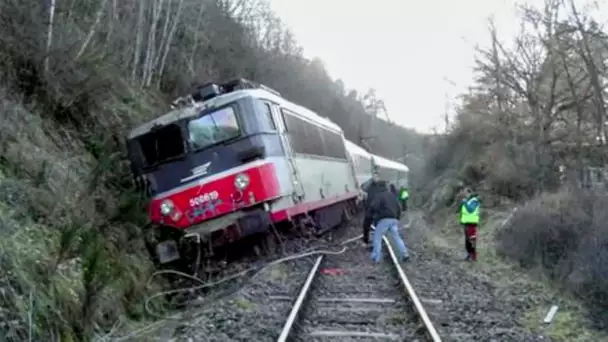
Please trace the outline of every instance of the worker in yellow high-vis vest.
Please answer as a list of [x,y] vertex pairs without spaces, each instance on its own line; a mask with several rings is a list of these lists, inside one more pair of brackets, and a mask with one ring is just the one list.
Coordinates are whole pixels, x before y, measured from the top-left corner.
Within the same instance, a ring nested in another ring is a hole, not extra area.
[[464,229],[465,241],[465,247],[467,254],[466,261],[477,261],[476,245],[476,241],[478,226],[480,222],[480,202],[478,196],[469,188],[464,189],[464,197],[460,205],[460,214],[459,220]]
[[407,210],[407,202],[409,198],[409,194],[408,189],[402,186],[400,189],[399,196],[399,200],[401,204],[403,212]]

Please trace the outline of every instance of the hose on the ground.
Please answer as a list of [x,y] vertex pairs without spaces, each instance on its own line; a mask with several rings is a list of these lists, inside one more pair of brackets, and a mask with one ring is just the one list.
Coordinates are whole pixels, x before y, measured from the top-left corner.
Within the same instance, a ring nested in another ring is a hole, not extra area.
[[[183,272],[172,270],[162,270],[153,273],[148,280],[146,286],[150,284],[155,277],[171,274],[200,283],[200,285],[182,287],[158,292],[146,298],[144,304],[145,311],[150,315],[160,320],[147,326],[132,332],[127,335],[111,339],[114,341],[123,341],[148,331],[165,321],[172,320],[182,320],[191,319],[204,313],[199,311],[197,315],[185,316],[181,313],[168,316],[157,313],[150,306],[150,302],[159,297],[163,297],[168,295],[187,292],[192,292],[203,289],[214,287],[232,280],[243,277],[252,272],[252,275],[246,280],[251,281],[264,270],[274,265],[315,255],[336,255],[343,254],[348,248],[346,245],[351,243],[360,239],[360,235],[346,240],[340,243],[341,249],[337,251],[316,248],[277,259],[259,266],[252,267],[215,281],[207,282],[200,278]],[[207,305],[227,296],[223,295],[204,301]],[[237,291],[231,291],[231,294],[240,291],[240,287]]]
[[155,313],[150,307],[150,302],[159,297],[186,292],[192,292],[216,286],[244,276],[249,273],[253,273],[249,279],[250,280],[254,278],[265,269],[274,265],[289,261],[307,257],[309,256],[322,254],[331,255],[336,255],[344,253],[347,249],[347,247],[343,247],[340,251],[322,250],[315,250],[300,253],[281,258],[256,267],[252,267],[215,281],[210,282],[206,282],[202,279],[183,272],[172,270],[166,270],[158,271],[152,274],[147,283],[149,285],[153,278],[162,275],[172,274],[198,282],[200,285],[191,286],[178,288],[159,292],[146,298],[145,303],[145,308],[148,314],[163,319],[170,319],[172,318]]

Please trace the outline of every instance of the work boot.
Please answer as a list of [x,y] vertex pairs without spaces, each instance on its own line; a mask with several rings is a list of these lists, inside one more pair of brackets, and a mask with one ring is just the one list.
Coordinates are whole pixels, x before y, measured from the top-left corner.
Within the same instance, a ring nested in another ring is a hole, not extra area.
[[469,254],[462,260],[465,261],[470,261],[472,260],[472,256]]

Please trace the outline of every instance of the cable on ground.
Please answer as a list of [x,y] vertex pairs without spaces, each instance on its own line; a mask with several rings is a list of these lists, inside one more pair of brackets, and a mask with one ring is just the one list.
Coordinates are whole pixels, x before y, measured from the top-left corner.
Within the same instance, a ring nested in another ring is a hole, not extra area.
[[[199,277],[182,272],[173,270],[163,270],[154,272],[149,278],[146,284],[147,287],[155,277],[170,274],[198,282],[200,285],[177,288],[158,292],[146,298],[144,304],[144,308],[147,313],[160,320],[147,326],[132,332],[127,335],[112,339],[115,341],[123,341],[151,330],[158,325],[169,320],[188,320],[204,314],[204,312],[199,312],[195,315],[185,316],[182,312],[168,316],[157,313],[150,306],[150,302],[159,297],[186,292],[192,292],[203,289],[214,287],[232,280],[243,277],[250,273],[254,273],[248,278],[248,282],[252,280],[264,270],[272,266],[289,261],[295,260],[315,255],[341,255],[349,249],[346,245],[358,240],[361,237],[354,237],[346,240],[338,244],[343,248],[338,251],[314,248],[307,251],[301,252],[274,260],[259,266],[252,267],[212,282],[207,282]],[[205,302],[192,307],[198,307],[212,303],[225,297],[229,294],[225,294],[212,299],[206,298]],[[238,290],[229,292],[233,294],[243,289],[239,288]]]

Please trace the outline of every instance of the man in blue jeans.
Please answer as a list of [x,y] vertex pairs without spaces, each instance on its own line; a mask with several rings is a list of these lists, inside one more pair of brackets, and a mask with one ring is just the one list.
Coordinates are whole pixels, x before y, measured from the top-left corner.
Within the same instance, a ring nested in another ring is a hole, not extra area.
[[367,209],[367,215],[372,218],[375,228],[373,236],[373,250],[371,256],[372,260],[377,263],[382,259],[382,238],[388,232],[394,245],[398,250],[398,256],[405,262],[409,257],[407,249],[403,240],[400,236],[398,231],[399,225],[399,219],[401,215],[401,207],[399,201],[396,196],[389,191],[385,181],[379,181],[377,184],[377,192],[373,200]]

